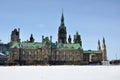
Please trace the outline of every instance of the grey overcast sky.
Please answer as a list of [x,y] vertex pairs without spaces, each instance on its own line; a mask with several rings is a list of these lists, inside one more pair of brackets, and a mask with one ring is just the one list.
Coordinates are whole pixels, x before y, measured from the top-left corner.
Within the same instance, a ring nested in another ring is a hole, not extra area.
[[70,33],[71,36],[73,41],[73,35],[78,31],[81,36],[82,39],[83,49],[87,50],[92,49],[97,49],[97,42],[99,38],[102,46],[102,41],[103,37],[105,37],[107,49],[108,58],[109,60],[117,58],[120,59],[120,46],[119,48],[120,42],[119,44],[120,39],[119,34],[120,36],[120,0],[0,0],[0,38],[2,42],[7,43],[10,41],[10,37],[11,31],[15,28],[20,28],[21,30],[20,35],[21,41],[25,41],[29,39],[31,33],[32,33],[34,37],[36,42],[40,42],[41,40],[42,35],[50,37],[48,36],[52,35],[53,37],[53,42],[57,41],[57,38],[58,28],[60,24],[60,20],[62,12],[62,8],[63,10],[65,20],[65,24],[67,28],[67,37]]

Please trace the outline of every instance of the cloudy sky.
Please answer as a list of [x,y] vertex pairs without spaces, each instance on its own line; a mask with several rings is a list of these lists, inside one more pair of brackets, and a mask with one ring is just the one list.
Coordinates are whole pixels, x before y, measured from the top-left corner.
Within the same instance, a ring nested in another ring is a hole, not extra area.
[[105,37],[107,49],[108,57],[109,60],[119,58],[120,60],[120,46],[119,48],[120,42],[119,44],[120,38],[119,36],[120,32],[120,0],[0,0],[0,38],[2,42],[6,43],[10,41],[10,37],[11,31],[15,28],[20,28],[21,30],[20,36],[22,41],[25,41],[29,39],[31,33],[32,33],[34,37],[36,42],[40,42],[41,40],[42,35],[50,37],[48,36],[52,35],[53,37],[53,42],[57,41],[57,38],[58,28],[60,24],[60,20],[61,16],[63,10],[65,20],[65,24],[67,28],[67,35],[69,35],[69,34],[73,37],[77,30],[81,36],[83,45],[83,49],[87,50],[92,49],[97,49],[97,42],[99,38],[102,46],[102,41],[103,37]]
[[30,67],[26,66],[22,67],[20,66],[18,67],[0,67],[0,80],[119,80],[120,78],[119,73],[120,75],[120,66],[28,66]]

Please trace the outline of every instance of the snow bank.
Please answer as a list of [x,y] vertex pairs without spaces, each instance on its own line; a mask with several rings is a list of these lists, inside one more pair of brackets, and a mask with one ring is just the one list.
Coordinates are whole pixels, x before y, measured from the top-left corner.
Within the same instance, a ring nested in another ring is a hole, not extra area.
[[120,80],[120,66],[14,66],[16,67],[12,66],[5,67],[7,66],[3,67],[0,67],[0,80]]

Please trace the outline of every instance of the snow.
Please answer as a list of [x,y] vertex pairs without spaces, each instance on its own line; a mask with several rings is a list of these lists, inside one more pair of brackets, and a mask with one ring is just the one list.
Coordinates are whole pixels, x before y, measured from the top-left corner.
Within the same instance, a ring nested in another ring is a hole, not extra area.
[[0,80],[120,80],[120,66],[1,66],[0,69]]
[[4,56],[6,54],[0,53],[0,55]]

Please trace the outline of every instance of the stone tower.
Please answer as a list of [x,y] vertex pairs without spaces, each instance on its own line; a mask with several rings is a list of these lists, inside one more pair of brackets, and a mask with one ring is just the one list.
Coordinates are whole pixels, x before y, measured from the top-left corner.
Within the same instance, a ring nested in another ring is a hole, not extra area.
[[66,27],[64,23],[64,17],[63,12],[61,18],[61,23],[58,30],[58,43],[66,43],[67,35]]
[[19,30],[15,29],[11,32],[11,41],[9,42],[20,42],[20,28],[17,29]]
[[106,49],[105,38],[103,36],[103,40],[102,49],[102,61],[107,61],[107,53]]
[[100,41],[98,38],[98,45],[97,50],[101,50]]
[[[11,47],[14,42],[18,42],[19,44],[20,40],[20,29],[19,28],[17,29],[15,28],[11,33],[11,38],[9,44],[9,51],[8,62],[12,64],[12,63],[16,62],[13,60],[18,59],[19,59],[19,55],[18,52],[19,54],[19,49],[15,47],[15,49],[11,48]],[[16,57],[14,57],[15,54]],[[16,53],[17,53],[17,54],[16,55]]]
[[74,34],[74,43],[78,43],[82,46],[81,36],[77,33],[79,32],[76,32],[75,36]]

